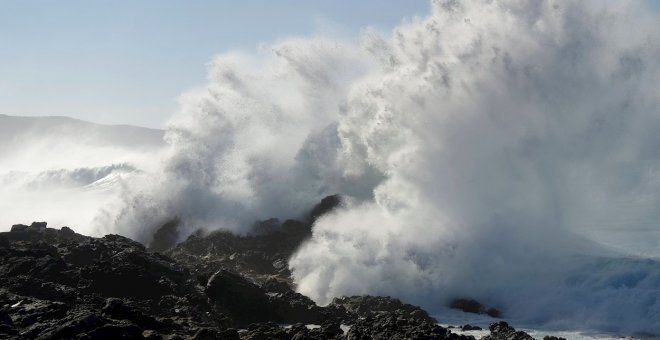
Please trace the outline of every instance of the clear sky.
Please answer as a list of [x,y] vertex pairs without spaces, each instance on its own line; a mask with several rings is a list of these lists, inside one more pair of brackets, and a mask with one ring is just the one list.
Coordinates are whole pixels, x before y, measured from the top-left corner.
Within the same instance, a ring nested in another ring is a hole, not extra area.
[[187,90],[205,83],[206,65],[214,55],[231,50],[255,51],[258,45],[287,37],[320,35],[348,39],[356,39],[362,27],[371,26],[386,31],[395,26],[402,18],[425,14],[430,6],[426,0],[362,0],[358,1],[284,0],[273,1],[265,0],[218,1],[204,0],[75,0],[50,1],[24,0],[0,0],[0,113],[12,115],[63,115],[101,123],[122,123],[161,128],[166,119],[177,109],[177,96]]

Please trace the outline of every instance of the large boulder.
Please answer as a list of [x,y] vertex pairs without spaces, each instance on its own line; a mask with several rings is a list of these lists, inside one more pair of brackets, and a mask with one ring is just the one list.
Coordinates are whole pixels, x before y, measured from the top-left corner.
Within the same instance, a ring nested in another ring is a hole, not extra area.
[[307,297],[291,290],[280,293],[268,293],[269,304],[275,316],[274,320],[280,320],[287,323],[322,324],[331,320],[339,320],[343,318],[344,314],[337,314],[333,308],[326,308],[320,307]]
[[205,293],[215,305],[217,309],[230,316],[240,325],[246,325],[251,323],[271,321],[290,324],[296,323],[319,324],[328,320],[341,318],[332,313],[333,309],[320,307],[307,297],[291,290],[280,293],[272,293],[267,291],[261,286],[247,278],[237,273],[222,269],[213,274],[206,285]]
[[224,269],[218,271],[211,276],[206,286],[205,293],[217,308],[229,314],[236,321],[241,324],[247,324],[255,322],[265,322],[273,319],[273,314],[268,304],[268,297],[264,289],[239,274]]

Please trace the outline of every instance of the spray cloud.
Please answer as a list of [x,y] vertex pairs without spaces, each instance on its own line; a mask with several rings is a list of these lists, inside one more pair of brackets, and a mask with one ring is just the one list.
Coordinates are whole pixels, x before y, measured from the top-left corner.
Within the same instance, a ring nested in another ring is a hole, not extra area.
[[154,226],[177,215],[188,228],[224,228],[241,233],[257,218],[295,217],[326,194],[341,193],[349,198],[343,208],[315,223],[312,239],[289,262],[300,291],[323,303],[339,295],[365,293],[394,295],[432,309],[453,296],[469,296],[503,308],[512,318],[559,327],[585,327],[604,330],[660,332],[656,319],[660,316],[660,265],[653,260],[626,259],[580,235],[605,229],[657,230],[660,199],[660,51],[657,15],[644,11],[643,4],[590,1],[501,1],[434,1],[429,16],[414,19],[396,28],[389,37],[365,30],[360,46],[317,39],[290,39],[274,45],[271,52],[257,59],[238,54],[223,55],[212,62],[208,87],[185,95],[180,112],[169,123],[167,137],[172,148],[162,176],[127,193],[127,204],[107,213],[121,232],[147,241]]

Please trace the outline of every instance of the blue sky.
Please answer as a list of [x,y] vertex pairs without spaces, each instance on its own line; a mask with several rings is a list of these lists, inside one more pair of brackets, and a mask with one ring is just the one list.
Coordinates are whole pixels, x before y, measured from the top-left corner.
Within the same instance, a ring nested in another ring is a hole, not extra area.
[[177,108],[176,100],[180,93],[205,83],[206,65],[213,55],[232,50],[255,51],[257,45],[292,36],[321,35],[344,39],[356,39],[362,27],[371,26],[387,32],[405,17],[425,14],[429,7],[427,0],[365,0],[359,1],[281,0],[277,1],[143,0],[66,0],[60,1],[0,0],[0,113],[14,115],[64,115],[97,122],[114,124],[123,123],[159,128]]

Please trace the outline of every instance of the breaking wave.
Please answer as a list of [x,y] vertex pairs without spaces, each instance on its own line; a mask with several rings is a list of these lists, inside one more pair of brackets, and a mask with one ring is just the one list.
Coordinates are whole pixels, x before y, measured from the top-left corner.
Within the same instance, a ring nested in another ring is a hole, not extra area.
[[429,16],[407,20],[388,35],[367,28],[358,44],[318,39],[287,39],[254,56],[238,53],[223,54],[211,63],[207,87],[183,95],[180,112],[170,120],[166,135],[171,151],[161,171],[142,186],[126,188],[124,204],[106,211],[100,221],[114,226],[114,230],[148,242],[155,227],[175,216],[184,222],[182,237],[196,228],[225,229],[243,234],[255,219],[299,217],[324,195],[340,193],[346,197],[343,208],[315,222],[312,239],[289,261],[299,290],[322,304],[336,296],[365,293],[394,295],[432,310],[456,296],[475,298],[500,308],[510,318],[561,328],[584,328],[614,331],[660,333],[660,266],[656,260],[629,257],[583,236],[601,230],[658,230],[660,191],[660,30],[658,15],[639,3],[604,1],[433,1]]

